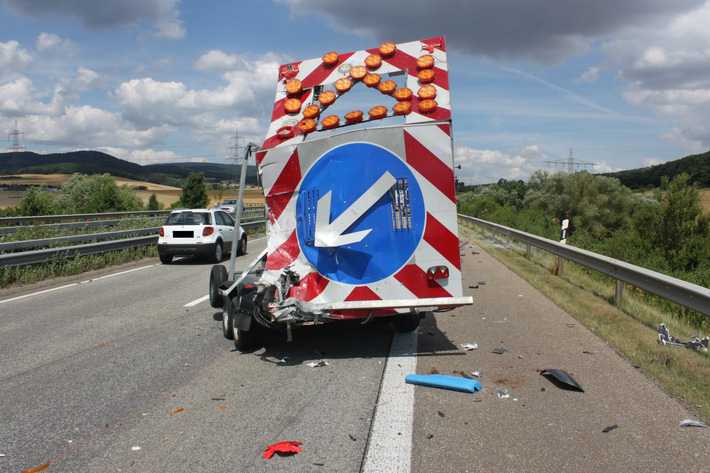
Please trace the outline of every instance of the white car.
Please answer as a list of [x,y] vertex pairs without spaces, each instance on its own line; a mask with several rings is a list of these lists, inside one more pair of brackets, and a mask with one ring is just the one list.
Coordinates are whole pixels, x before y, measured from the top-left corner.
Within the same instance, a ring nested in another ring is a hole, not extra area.
[[[183,209],[172,211],[165,223],[159,230],[158,251],[160,259],[163,264],[169,264],[175,256],[204,256],[215,262],[223,261],[225,255],[231,251],[234,238],[234,219],[224,211],[217,209]],[[247,236],[241,226],[237,236],[237,256],[246,254],[247,246]]]
[[236,199],[225,199],[222,203],[217,206],[218,209],[228,213],[228,214],[235,215],[236,213],[237,205],[239,201]]

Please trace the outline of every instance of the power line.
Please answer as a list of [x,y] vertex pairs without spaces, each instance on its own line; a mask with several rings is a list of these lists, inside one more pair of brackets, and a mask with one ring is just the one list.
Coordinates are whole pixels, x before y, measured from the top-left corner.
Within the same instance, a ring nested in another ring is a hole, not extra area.
[[560,172],[565,172],[572,175],[573,173],[588,169],[592,169],[598,164],[593,162],[574,159],[572,147],[570,149],[568,158],[565,160],[555,160],[545,161],[543,162],[554,169],[559,169]]
[[20,139],[24,133],[19,129],[17,120],[15,120],[14,128],[9,132],[8,136],[8,140],[10,144],[8,151],[13,152],[19,152],[24,150],[24,148],[21,144]]

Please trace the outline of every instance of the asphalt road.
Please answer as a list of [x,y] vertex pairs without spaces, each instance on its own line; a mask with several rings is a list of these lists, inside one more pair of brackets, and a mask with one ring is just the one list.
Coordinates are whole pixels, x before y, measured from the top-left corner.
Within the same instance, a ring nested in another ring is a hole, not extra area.
[[[679,429],[678,422],[690,414],[585,329],[541,295],[486,254],[472,255],[467,249],[464,264],[465,284],[484,279],[488,284],[472,291],[476,305],[427,319],[419,331],[416,359],[401,353],[388,358],[390,347],[400,345],[385,325],[337,325],[297,330],[292,344],[275,334],[264,349],[242,354],[221,336],[220,314],[205,301],[184,307],[207,293],[209,264],[189,261],[167,266],[150,262],[123,273],[0,304],[0,455],[0,472],[18,472],[48,464],[47,472],[226,472],[297,471],[357,472],[378,444],[380,458],[403,457],[401,471],[434,471],[704,471],[710,470],[710,429]],[[423,372],[481,369],[484,392],[467,395],[400,384],[397,369]],[[584,394],[559,391],[536,373],[535,368],[564,367],[575,374],[588,391]],[[303,452],[293,457],[260,458],[265,445],[282,440],[303,441]],[[383,426],[372,428],[374,416],[393,425],[388,439],[377,437]],[[482,348],[465,354],[457,345],[476,340]],[[502,400],[494,395],[496,387],[509,387],[512,399]],[[311,369],[306,362],[325,359],[330,365]],[[489,351],[500,344],[511,350],[500,356]],[[250,244],[251,256],[262,250],[264,241]],[[619,429],[603,435],[601,428],[618,423]],[[396,471],[385,464],[366,471]],[[241,268],[252,256],[237,259]]]

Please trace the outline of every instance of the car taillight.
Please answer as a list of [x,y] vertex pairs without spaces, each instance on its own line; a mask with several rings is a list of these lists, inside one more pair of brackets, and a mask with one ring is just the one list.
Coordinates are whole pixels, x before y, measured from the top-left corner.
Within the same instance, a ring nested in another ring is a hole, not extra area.
[[432,282],[438,280],[449,279],[449,270],[447,266],[432,266],[427,271],[427,279]]
[[164,237],[165,236],[165,232],[163,227],[162,226],[159,230],[159,235],[160,237]]
[[203,228],[202,236],[208,236],[213,234],[214,232],[214,227],[208,226],[207,226]]

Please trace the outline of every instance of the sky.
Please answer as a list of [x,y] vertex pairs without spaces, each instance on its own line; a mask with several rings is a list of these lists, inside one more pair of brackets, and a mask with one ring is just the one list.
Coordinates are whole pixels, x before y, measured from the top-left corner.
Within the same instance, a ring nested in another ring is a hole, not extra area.
[[227,162],[236,129],[243,140],[261,142],[268,126],[279,64],[320,56],[328,50],[349,51],[375,47],[383,40],[402,42],[443,34],[447,39],[452,101],[454,146],[459,178],[470,184],[525,178],[538,169],[550,169],[545,161],[565,159],[572,148],[575,158],[596,163],[595,172],[648,166],[710,149],[710,4],[710,0],[567,0],[559,3],[546,0],[357,0],[193,1],[163,0],[0,0],[0,129],[5,135],[18,122],[25,148],[41,153],[95,148],[140,164],[186,161]]

